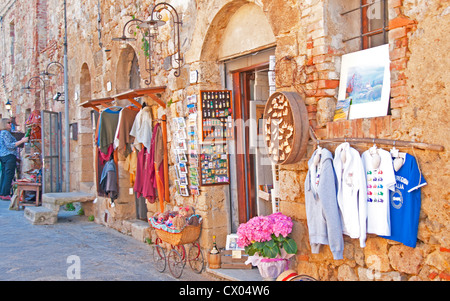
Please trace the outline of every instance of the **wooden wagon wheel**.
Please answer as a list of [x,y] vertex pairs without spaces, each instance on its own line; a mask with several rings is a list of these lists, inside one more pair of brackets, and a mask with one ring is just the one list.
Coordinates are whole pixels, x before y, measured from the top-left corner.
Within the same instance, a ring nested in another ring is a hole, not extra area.
[[264,142],[268,156],[276,164],[291,164],[300,161],[306,153],[309,136],[309,123],[307,110],[302,97],[297,92],[275,92],[269,98],[266,104],[264,114]]

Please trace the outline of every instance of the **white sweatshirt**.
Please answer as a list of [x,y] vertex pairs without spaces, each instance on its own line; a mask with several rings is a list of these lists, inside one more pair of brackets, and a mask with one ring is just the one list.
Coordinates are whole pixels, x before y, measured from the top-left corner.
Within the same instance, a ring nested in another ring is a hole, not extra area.
[[359,238],[361,248],[365,248],[367,221],[367,200],[366,177],[363,163],[358,151],[351,147],[348,142],[340,144],[336,149],[333,163],[337,179],[338,187],[337,199],[340,211],[342,223],[343,233],[353,238]]

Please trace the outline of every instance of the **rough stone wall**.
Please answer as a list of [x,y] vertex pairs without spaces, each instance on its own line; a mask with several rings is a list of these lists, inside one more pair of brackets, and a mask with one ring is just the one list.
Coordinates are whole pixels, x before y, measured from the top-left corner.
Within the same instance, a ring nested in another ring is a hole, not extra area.
[[[366,247],[361,249],[357,240],[345,237],[344,260],[333,260],[329,247],[323,247],[320,254],[310,254],[304,199],[304,183],[307,171],[306,160],[280,168],[280,210],[294,219],[293,236],[299,246],[295,264],[298,272],[308,274],[322,280],[449,280],[450,239],[448,225],[449,200],[448,183],[449,136],[447,116],[449,94],[447,69],[449,42],[441,35],[448,30],[450,9],[448,1],[389,0],[389,36],[391,67],[391,116],[331,123],[337,96],[341,55],[355,50],[343,43],[340,12],[345,3],[339,0],[306,0],[302,1],[264,0],[247,1],[243,0],[185,1],[169,1],[182,16],[183,23],[181,36],[183,63],[180,77],[174,77],[169,58],[174,52],[169,25],[161,30],[159,38],[152,86],[167,86],[162,98],[173,103],[165,112],[168,118],[169,167],[171,201],[168,208],[178,205],[193,205],[204,218],[201,240],[203,248],[210,247],[212,235],[217,235],[219,246],[225,246],[228,208],[226,190],[221,186],[202,188],[201,196],[185,198],[176,195],[173,185],[175,159],[172,150],[172,117],[186,116],[186,97],[205,89],[222,89],[223,76],[217,58],[217,49],[228,20],[239,7],[252,2],[260,7],[268,19],[276,39],[276,82],[278,90],[298,92],[305,97],[310,123],[319,138],[348,137],[366,137],[411,140],[444,145],[445,152],[414,150],[422,171],[428,183],[422,190],[422,208],[419,227],[419,242],[415,249],[373,235],[368,238]],[[149,8],[157,1],[117,1],[107,0],[101,1],[101,41],[97,37],[97,0],[72,2],[68,7],[70,122],[89,119],[85,110],[77,106],[81,101],[108,96],[124,91],[127,77],[117,72],[121,68],[120,57],[124,50],[111,38],[121,36],[123,26],[133,15],[139,18],[147,17]],[[30,1],[19,1],[7,17],[16,23],[16,31],[22,38],[17,38],[19,59],[6,80],[8,89],[13,90],[23,108],[32,106],[39,98],[34,95],[25,97],[11,86],[23,86],[31,75],[37,75],[50,60],[62,60],[62,6],[55,0],[47,0],[47,25],[50,29],[38,61],[31,49],[36,49],[32,19],[22,12],[30,9]],[[125,232],[128,221],[134,215],[134,202],[128,195],[128,173],[121,169],[121,201],[112,209],[107,198],[98,198],[97,203],[86,207],[86,213],[96,215],[96,221]],[[83,159],[89,150],[89,128],[85,123],[80,132],[86,136],[71,144],[72,187],[81,187],[83,164],[93,164]],[[139,40],[129,43],[139,60],[142,87],[148,74],[145,70],[145,59]],[[189,73],[192,69],[200,72],[197,84],[189,84]],[[149,213],[158,212],[158,204],[148,204]],[[63,104],[53,104],[55,111],[63,111]],[[368,145],[356,145],[361,152],[367,149]],[[310,147],[307,155],[308,159],[314,150]],[[86,85],[90,86],[88,96],[85,92]],[[108,91],[108,82],[113,89]]]
[[[445,49],[450,45],[441,38],[448,26],[449,2],[431,1],[419,4],[415,1],[389,1],[389,36],[391,67],[391,116],[336,122],[331,122],[337,93],[340,65],[340,55],[346,52],[345,46],[335,40],[339,38],[331,21],[340,18],[330,14],[331,8],[324,15],[324,20],[319,18],[307,28],[306,79],[305,90],[310,122],[319,138],[349,137],[364,137],[409,140],[443,145],[446,151],[440,152],[407,148],[401,150],[416,156],[422,172],[428,183],[422,190],[422,204],[417,247],[413,248],[369,234],[366,247],[361,249],[357,241],[344,235],[345,247],[344,260],[333,260],[329,247],[323,247],[320,254],[310,254],[304,206],[304,182],[307,170],[306,162],[284,167],[280,170],[281,194],[281,211],[288,213],[296,220],[294,235],[300,246],[297,262],[298,272],[308,274],[322,280],[449,280],[449,239],[448,224],[449,194],[444,183],[448,183],[448,122],[445,116],[448,109],[448,85],[443,84],[449,79],[444,69],[448,66],[448,56]],[[312,5],[304,7],[302,15],[308,16],[307,12],[318,11],[325,2],[317,1],[303,2]],[[371,145],[355,145],[361,153]],[[311,156],[313,149],[308,150],[307,160]],[[337,145],[327,146],[332,152]],[[313,3],[319,8],[312,9]],[[327,36],[330,32],[335,34]]]

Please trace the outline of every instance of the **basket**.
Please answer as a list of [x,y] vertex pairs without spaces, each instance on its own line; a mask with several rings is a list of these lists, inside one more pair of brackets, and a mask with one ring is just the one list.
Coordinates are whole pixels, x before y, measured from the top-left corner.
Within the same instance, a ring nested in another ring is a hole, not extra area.
[[171,233],[164,230],[153,227],[155,230],[157,235],[162,241],[170,244],[176,246],[191,243],[195,241],[199,236],[201,229],[201,224],[195,226],[191,225],[187,226],[181,231],[177,233]]

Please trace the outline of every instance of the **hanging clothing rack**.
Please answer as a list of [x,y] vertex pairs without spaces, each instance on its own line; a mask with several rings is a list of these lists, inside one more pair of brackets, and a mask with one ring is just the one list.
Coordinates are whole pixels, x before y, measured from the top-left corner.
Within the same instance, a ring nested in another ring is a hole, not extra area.
[[[115,101],[124,99],[129,101],[133,105],[140,110],[143,106],[134,98],[145,96],[149,97],[161,107],[165,109],[167,107],[165,102],[160,98],[161,94],[165,92],[166,88],[165,86],[160,86],[158,87],[142,88],[130,90],[119,94],[108,97],[97,99],[92,99],[79,104],[79,106],[96,110],[98,113],[103,110],[97,106],[101,106],[104,108],[108,108],[115,105]],[[170,193],[169,192],[169,179],[168,160],[167,131],[166,116],[165,114],[159,119],[154,119],[160,121],[161,121],[162,132],[163,136],[164,154],[163,158],[164,170],[164,193],[166,202],[169,202]],[[114,153],[116,165],[118,160],[116,151]],[[95,163],[97,166],[97,158]]]
[[318,139],[314,131],[310,125],[309,133],[314,145],[319,145],[323,143],[341,143],[345,142],[354,143],[372,143],[377,144],[390,145],[398,147],[412,147],[418,149],[436,151],[440,152],[444,151],[444,146],[435,144],[424,143],[420,142],[408,141],[374,138],[360,138],[346,137],[336,138],[322,139]]

